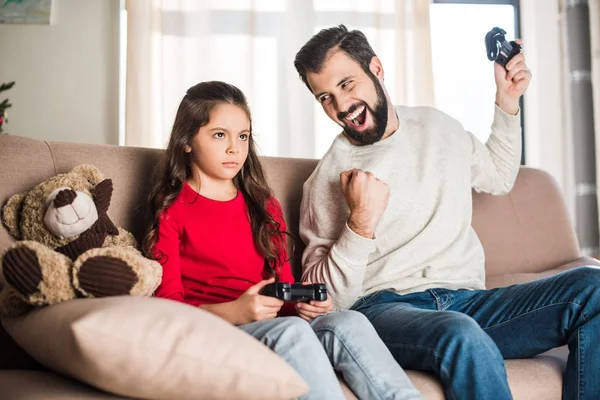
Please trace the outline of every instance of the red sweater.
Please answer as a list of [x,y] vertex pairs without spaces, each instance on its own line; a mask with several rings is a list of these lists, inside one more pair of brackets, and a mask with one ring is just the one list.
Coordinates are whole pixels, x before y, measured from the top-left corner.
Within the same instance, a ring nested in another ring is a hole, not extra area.
[[[200,195],[185,182],[176,200],[168,207],[159,220],[158,237],[154,249],[154,254],[163,267],[162,281],[156,292],[155,296],[183,302],[194,306],[219,303],[235,300],[251,286],[263,279],[264,258],[255,247],[246,202],[240,190],[234,199],[229,201],[216,201]],[[280,258],[283,262],[278,267],[280,281],[293,283],[294,279],[289,265],[284,239],[280,244]],[[285,231],[286,227],[280,206],[276,199],[272,198],[266,208],[280,225],[280,230]]]

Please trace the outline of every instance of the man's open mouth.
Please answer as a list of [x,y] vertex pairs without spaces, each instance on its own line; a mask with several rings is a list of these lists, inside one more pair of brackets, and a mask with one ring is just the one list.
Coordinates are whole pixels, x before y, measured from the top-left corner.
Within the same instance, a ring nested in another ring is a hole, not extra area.
[[365,123],[366,119],[366,111],[367,109],[365,105],[360,105],[355,111],[344,118],[344,120],[356,129],[360,129]]

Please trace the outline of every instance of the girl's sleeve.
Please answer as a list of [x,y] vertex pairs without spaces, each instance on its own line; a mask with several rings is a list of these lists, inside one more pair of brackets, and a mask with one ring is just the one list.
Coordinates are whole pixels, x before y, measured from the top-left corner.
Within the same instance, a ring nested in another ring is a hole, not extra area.
[[153,249],[153,253],[157,261],[162,265],[163,269],[162,281],[154,295],[158,297],[184,302],[184,292],[181,275],[179,248],[180,246],[181,229],[174,218],[170,216],[167,210],[159,219],[157,237],[157,241]]

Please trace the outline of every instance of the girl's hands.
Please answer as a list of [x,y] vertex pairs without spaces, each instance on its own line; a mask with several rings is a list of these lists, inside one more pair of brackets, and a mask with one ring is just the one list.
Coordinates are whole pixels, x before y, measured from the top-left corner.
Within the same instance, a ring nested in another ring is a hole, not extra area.
[[275,318],[284,303],[282,300],[272,297],[260,295],[259,293],[266,285],[274,282],[274,278],[269,278],[271,279],[261,281],[251,287],[236,300],[233,302],[238,310],[240,319],[239,325],[257,321]]
[[[261,281],[251,287],[236,300],[232,302],[235,306],[237,317],[237,325],[249,323],[256,321],[276,318],[280,310],[284,303],[282,300],[272,297],[260,295],[260,292],[266,285],[274,282],[274,278]],[[309,303],[297,303],[296,308],[298,316],[308,321],[333,310],[332,302],[330,297],[324,301],[312,301]],[[309,284],[312,282],[303,282],[303,284]]]
[[[317,317],[333,310],[333,308],[330,295],[327,300],[323,301],[315,301],[313,300],[308,303],[303,303],[299,302],[296,305],[298,316],[307,321],[311,321],[313,319]],[[303,282],[303,284],[311,284],[311,282]]]

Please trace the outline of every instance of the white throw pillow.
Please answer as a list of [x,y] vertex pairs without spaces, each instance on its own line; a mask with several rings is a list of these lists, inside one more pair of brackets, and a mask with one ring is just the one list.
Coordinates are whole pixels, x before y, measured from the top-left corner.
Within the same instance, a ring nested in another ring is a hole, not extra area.
[[2,319],[5,329],[24,350],[49,369],[78,379],[103,390],[122,395],[146,399],[293,399],[307,392],[307,385],[291,366],[260,342],[223,320],[201,309],[164,299],[126,296],[97,299],[78,299],[34,310],[22,316]]

